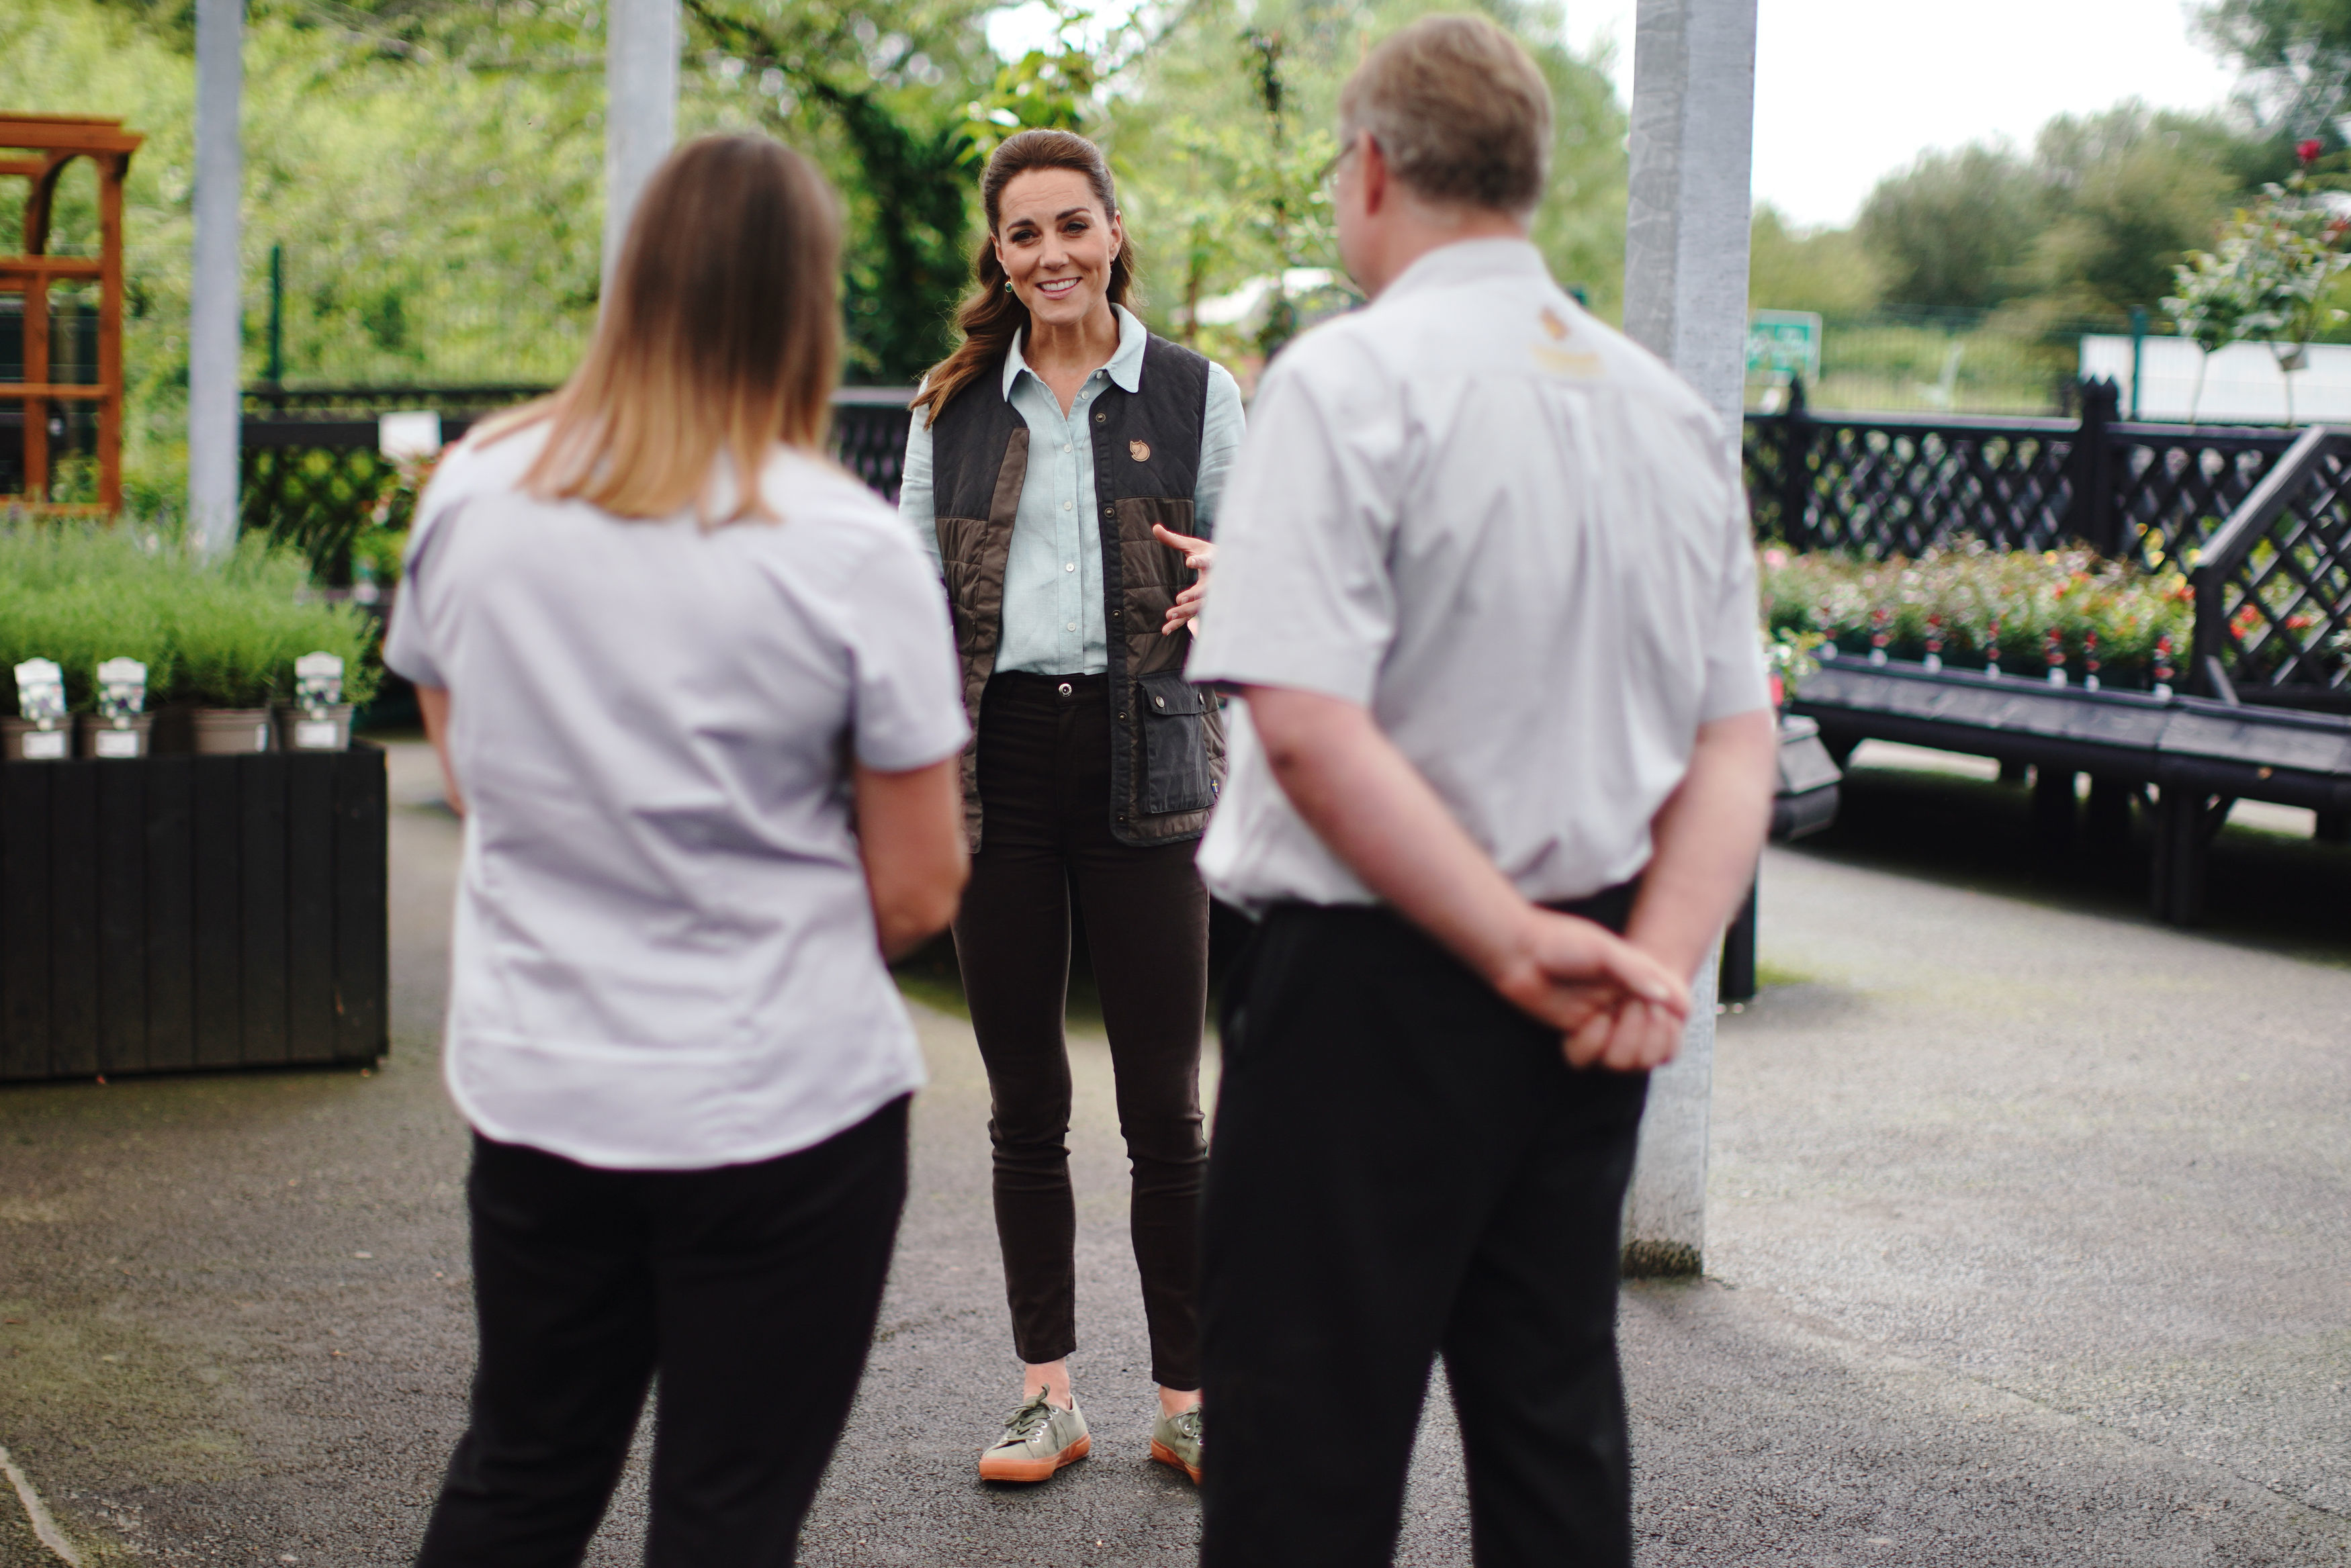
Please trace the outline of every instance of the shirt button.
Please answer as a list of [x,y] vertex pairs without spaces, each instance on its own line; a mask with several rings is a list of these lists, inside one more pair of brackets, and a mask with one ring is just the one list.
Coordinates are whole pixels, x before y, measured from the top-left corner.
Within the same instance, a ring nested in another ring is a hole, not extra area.
[[1065,443],[1061,449],[1064,453],[1068,453],[1073,451],[1073,443]]
[[1078,623],[1074,622],[1071,622],[1067,624],[1066,629],[1075,632],[1078,628]]
[[1072,562],[1071,563],[1065,563],[1065,572],[1074,572],[1076,569],[1076,564]]
[[1071,511],[1073,507],[1073,503],[1069,500],[1065,500],[1062,504],[1062,509]]

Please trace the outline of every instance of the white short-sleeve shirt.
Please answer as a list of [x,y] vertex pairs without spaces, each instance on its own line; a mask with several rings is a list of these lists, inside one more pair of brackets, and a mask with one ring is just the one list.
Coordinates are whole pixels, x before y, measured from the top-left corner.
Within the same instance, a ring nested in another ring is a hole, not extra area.
[[851,814],[851,758],[884,772],[923,767],[957,753],[967,736],[956,658],[935,573],[885,504],[832,465],[779,450],[761,479],[776,524],[621,520],[580,502],[544,503],[517,488],[544,439],[543,428],[451,452],[423,498],[384,655],[392,670],[452,693],[449,750],[468,814],[453,947],[444,1075],[460,1109],[483,1134],[610,1168],[697,1168],[768,1158],[822,1142],[923,1082],[913,1029],[881,956]]
[[[1303,689],[1364,704],[1520,892],[1537,902],[1572,900],[1634,877],[1650,858],[1649,821],[1683,777],[1701,723],[1767,706],[1747,512],[1735,449],[1713,412],[1654,357],[1583,312],[1552,281],[1531,244],[1481,239],[1443,246],[1415,262],[1370,306],[1317,328],[1290,346],[1263,380],[1225,498],[1216,564],[1186,673],[1196,681]],[[1376,901],[1293,811],[1244,717],[1233,726],[1229,779],[1199,854],[1203,875],[1219,897],[1254,909],[1285,898],[1331,905]]]

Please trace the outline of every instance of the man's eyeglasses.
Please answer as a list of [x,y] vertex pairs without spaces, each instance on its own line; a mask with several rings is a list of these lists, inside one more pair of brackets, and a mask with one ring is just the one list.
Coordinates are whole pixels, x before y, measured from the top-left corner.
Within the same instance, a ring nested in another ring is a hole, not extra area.
[[1315,175],[1314,185],[1327,195],[1333,192],[1338,172],[1344,162],[1358,148],[1360,140],[1351,140],[1329,159]]

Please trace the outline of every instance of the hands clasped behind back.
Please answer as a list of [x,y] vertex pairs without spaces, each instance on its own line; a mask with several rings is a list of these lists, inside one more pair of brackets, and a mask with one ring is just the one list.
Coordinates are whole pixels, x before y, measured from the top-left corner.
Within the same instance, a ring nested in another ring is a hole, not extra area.
[[1671,1061],[1678,1047],[1690,1006],[1687,990],[1661,961],[1593,920],[1530,905],[1509,952],[1487,977],[1499,993],[1527,1014],[1562,1032],[1563,1054],[1571,1066],[1627,1072],[1647,1071]]

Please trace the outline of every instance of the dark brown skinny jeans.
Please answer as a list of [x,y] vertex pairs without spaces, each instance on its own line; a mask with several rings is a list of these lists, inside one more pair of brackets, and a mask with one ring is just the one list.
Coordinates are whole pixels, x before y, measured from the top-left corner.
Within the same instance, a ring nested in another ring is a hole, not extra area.
[[1206,1157],[1197,1084],[1207,987],[1207,896],[1196,868],[1194,841],[1138,847],[1117,841],[1110,827],[1110,727],[1105,677],[1001,673],[987,683],[978,726],[978,782],[983,811],[982,842],[954,929],[963,982],[991,1088],[994,1197],[1016,1351],[1026,1364],[1057,1362],[1075,1350],[1074,1201],[1067,1158],[1072,1087],[1064,1036],[1073,887],[1083,918],[1112,1053],[1120,1121],[1132,1168],[1131,1226],[1150,1337],[1155,1381],[1179,1390],[1200,1386],[1196,1298],[1198,1203]]

